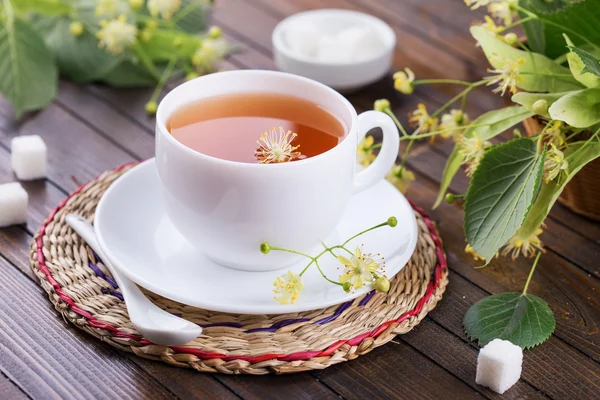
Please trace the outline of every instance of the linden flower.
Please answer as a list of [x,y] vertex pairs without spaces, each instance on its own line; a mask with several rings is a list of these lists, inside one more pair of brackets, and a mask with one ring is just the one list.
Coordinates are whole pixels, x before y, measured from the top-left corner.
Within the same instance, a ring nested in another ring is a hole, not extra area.
[[384,112],[390,109],[391,108],[391,104],[389,100],[385,99],[379,99],[374,102],[374,110],[382,112]]
[[301,279],[301,276],[290,271],[289,270],[286,274],[282,275],[276,279],[273,285],[274,287],[273,293],[275,293],[274,299],[280,302],[280,304],[294,304],[299,297],[304,291],[304,285]]
[[485,149],[492,145],[490,142],[480,140],[475,133],[474,136],[470,138],[462,138],[459,143],[460,146],[458,152],[464,158],[463,164],[467,165],[466,173],[470,178],[478,166],[485,153]]
[[340,276],[339,281],[342,283],[349,282],[351,286],[356,289],[360,288],[366,283],[373,283],[376,279],[375,275],[380,266],[380,264],[373,259],[370,254],[362,254],[361,250],[358,246],[353,257],[349,260],[341,255],[337,257],[338,261],[345,266],[344,274]]
[[401,193],[405,194],[410,186],[411,183],[415,180],[415,176],[413,172],[409,170],[405,167],[403,168],[399,165],[394,165],[391,169],[386,176],[386,179],[396,187]]
[[207,38],[202,41],[200,46],[191,59],[192,63],[199,72],[207,72],[213,70],[216,62],[220,60],[227,52],[227,43],[222,39],[215,39]]
[[442,115],[441,120],[440,128],[447,131],[440,134],[444,139],[451,137],[458,138],[464,126],[471,123],[469,116],[461,110],[454,109],[447,113]]
[[564,134],[562,130],[562,121],[554,121],[553,124],[544,131],[544,135],[546,135],[548,139],[548,143],[553,144],[559,147],[565,144],[566,140]]
[[95,9],[95,16],[101,16],[112,17],[116,15],[118,11],[119,7],[119,0],[97,0],[98,4]]
[[470,244],[467,244],[464,251],[466,253],[471,255],[475,261],[485,261],[485,258],[481,256],[472,248]]
[[357,150],[357,162],[362,165],[366,167],[368,166],[375,160],[376,156],[373,152],[373,148],[374,140],[373,136],[370,135],[363,138],[359,143]]
[[559,174],[567,169],[569,165],[567,160],[565,160],[563,152],[557,149],[557,147],[553,144],[551,144],[551,149],[547,153],[544,163],[544,181],[548,183],[554,180]]
[[495,1],[488,5],[488,12],[495,18],[502,21],[506,25],[511,25],[515,17],[516,19],[516,12],[514,8],[514,4],[516,3],[516,0],[502,0],[500,1]]
[[396,72],[393,76],[395,89],[400,92],[408,95],[413,93],[414,89],[413,83],[415,76],[413,72],[409,68],[405,68],[405,70]]
[[481,24],[481,28],[482,27],[491,34],[495,36],[499,33],[498,32],[502,31],[504,28],[503,26],[497,26],[493,20],[490,16],[486,15],[484,18],[485,22]]
[[96,35],[99,40],[98,47],[103,48],[108,52],[114,55],[121,54],[124,50],[132,45],[135,41],[137,30],[135,26],[126,22],[126,17],[123,15],[116,19],[109,21],[101,21],[101,26],[102,28]]
[[505,246],[501,254],[507,256],[505,255],[511,254],[511,258],[514,260],[521,254],[526,257],[534,257],[536,250],[544,252],[543,246],[538,236],[544,231],[540,227],[529,237],[524,239],[519,237],[518,233],[510,239],[508,243]]
[[290,161],[301,156],[301,153],[297,150],[299,146],[292,146],[291,142],[294,140],[297,135],[290,130],[286,131],[280,126],[278,131],[277,128],[273,128],[269,131],[265,131],[257,142],[259,144],[259,148],[255,151],[255,156],[260,164],[266,164],[286,162]]
[[181,5],[181,0],[148,0],[147,7],[151,15],[154,16],[160,15],[166,20],[170,19],[173,15],[175,13],[180,9]]
[[425,133],[437,130],[438,124],[438,118],[431,117],[428,113],[425,105],[421,103],[418,106],[417,110],[413,111],[410,115],[409,121],[413,127],[414,127],[421,133]]
[[517,85],[519,83],[523,80],[523,77],[519,75],[519,67],[524,64],[526,60],[524,58],[520,58],[515,61],[507,61],[502,69],[488,69],[488,72],[497,74],[484,78],[488,81],[487,86],[495,84],[500,84],[497,88],[493,90],[494,94],[500,92],[503,96],[508,88],[511,93],[516,93]]

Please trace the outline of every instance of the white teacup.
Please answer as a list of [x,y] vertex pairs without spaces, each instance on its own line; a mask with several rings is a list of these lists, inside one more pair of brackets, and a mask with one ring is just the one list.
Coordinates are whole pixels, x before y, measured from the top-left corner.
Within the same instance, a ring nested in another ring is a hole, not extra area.
[[[189,242],[201,249],[206,256],[225,266],[250,271],[266,271],[286,267],[300,257],[283,251],[264,255],[259,251],[262,242],[303,252],[311,249],[332,232],[340,220],[352,194],[368,188],[382,179],[393,165],[399,151],[399,136],[397,128],[389,116],[375,111],[367,111],[358,116],[352,105],[341,95],[327,86],[306,78],[280,72],[253,70],[214,73],[186,82],[171,91],[161,102],[157,111],[156,140],[156,163],[166,212],[174,225]],[[166,127],[167,121],[175,111],[198,100],[214,96],[247,92],[278,93],[303,98],[319,105],[342,121],[347,130],[346,136],[332,149],[316,156],[298,161],[276,164],[253,164],[223,160],[200,153],[187,147],[172,137]],[[358,171],[356,163],[357,144],[369,130],[378,127],[383,131],[383,145],[376,160],[368,168]]]

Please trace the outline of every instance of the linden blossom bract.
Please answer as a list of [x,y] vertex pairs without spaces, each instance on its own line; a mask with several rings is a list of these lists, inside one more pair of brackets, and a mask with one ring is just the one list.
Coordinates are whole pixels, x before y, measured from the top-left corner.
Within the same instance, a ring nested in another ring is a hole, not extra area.
[[[260,250],[264,255],[273,250],[294,253],[309,258],[310,262],[306,266],[299,274],[289,271],[276,279],[273,285],[274,299],[283,304],[294,304],[304,290],[304,285],[301,278],[311,265],[315,264],[324,279],[331,283],[342,287],[344,291],[348,292],[353,289],[357,289],[369,283],[376,291],[387,292],[390,287],[390,282],[384,274],[385,266],[385,259],[379,254],[363,253],[361,248],[357,247],[354,253],[345,247],[350,241],[372,230],[385,226],[396,227],[398,222],[396,217],[392,216],[384,222],[356,234],[341,244],[329,247],[323,243],[324,250],[314,257],[297,251],[273,246],[265,242],[261,243]],[[332,254],[344,267],[344,273],[339,277],[339,281],[335,281],[327,277],[320,268],[318,259],[326,253]],[[350,255],[350,259],[340,255],[336,255],[333,250],[344,250]]]

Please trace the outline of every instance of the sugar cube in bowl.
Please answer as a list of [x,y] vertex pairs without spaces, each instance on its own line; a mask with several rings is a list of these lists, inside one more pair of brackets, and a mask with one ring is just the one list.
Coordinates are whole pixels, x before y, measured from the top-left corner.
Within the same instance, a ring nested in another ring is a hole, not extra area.
[[[278,68],[282,71],[307,77],[320,82],[337,90],[348,92],[375,82],[384,77],[391,67],[396,38],[394,31],[390,26],[380,19],[367,14],[355,11],[335,9],[324,9],[301,12],[286,18],[277,25],[272,36],[274,59]],[[317,31],[316,40],[313,28]],[[288,43],[288,38],[292,38]]]

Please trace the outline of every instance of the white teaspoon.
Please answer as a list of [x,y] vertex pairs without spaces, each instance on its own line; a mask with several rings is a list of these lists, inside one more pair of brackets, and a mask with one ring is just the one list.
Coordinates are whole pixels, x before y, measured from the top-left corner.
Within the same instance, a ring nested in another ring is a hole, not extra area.
[[130,319],[141,335],[156,344],[163,345],[181,345],[187,343],[201,334],[202,328],[198,325],[163,310],[150,301],[142,292],[136,284],[121,273],[111,262],[101,248],[97,240],[93,226],[82,217],[75,214],[68,214],[64,220],[74,229],[102,260],[115,279],[123,296]]

